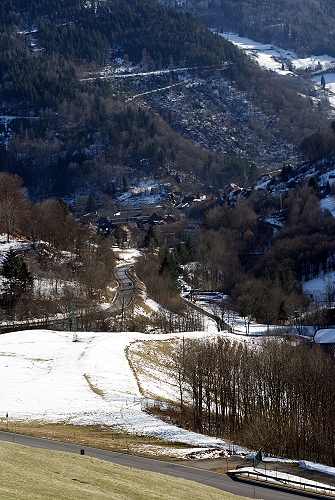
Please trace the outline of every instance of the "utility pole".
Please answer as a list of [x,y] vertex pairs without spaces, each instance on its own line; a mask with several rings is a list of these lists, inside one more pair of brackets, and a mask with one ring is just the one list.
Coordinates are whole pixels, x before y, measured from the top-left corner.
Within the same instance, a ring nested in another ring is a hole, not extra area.
[[73,331],[73,337],[72,341],[75,342],[79,341],[78,340],[78,337],[76,331],[76,326],[75,321],[76,319],[75,315],[75,311],[73,305],[71,304],[70,308],[69,319],[70,331]]
[[125,330],[124,329],[125,309],[125,299],[126,298],[122,297],[122,302],[121,319],[121,331]]

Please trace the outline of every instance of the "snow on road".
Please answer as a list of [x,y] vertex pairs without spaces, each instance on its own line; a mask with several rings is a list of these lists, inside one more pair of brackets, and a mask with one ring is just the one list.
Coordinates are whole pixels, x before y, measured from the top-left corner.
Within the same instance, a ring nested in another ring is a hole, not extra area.
[[[186,73],[194,71],[217,69],[219,67],[211,65],[212,66],[197,66],[185,67],[169,68],[161,69],[150,71],[132,71],[124,73],[119,71],[118,69],[112,66],[108,66],[102,71],[98,74],[94,74],[88,77],[79,80],[83,82],[87,81],[91,81],[107,79],[126,79],[159,76],[174,74]],[[222,69],[228,66],[223,64]]]
[[[128,432],[159,437],[169,441],[184,443],[191,446],[231,449],[223,440],[194,433],[164,422],[142,411],[143,401],[136,380],[127,360],[125,350],[132,342],[140,340],[165,340],[169,338],[178,338],[182,334],[160,335],[148,335],[137,333],[78,333],[78,342],[73,342],[72,333],[42,330],[10,333],[0,336],[0,377],[3,382],[0,392],[0,416],[4,417],[8,411],[10,420],[37,420],[84,425],[95,424],[116,426]],[[208,336],[208,333],[185,333],[184,338],[196,338]],[[246,451],[236,445],[235,452],[240,453]]]

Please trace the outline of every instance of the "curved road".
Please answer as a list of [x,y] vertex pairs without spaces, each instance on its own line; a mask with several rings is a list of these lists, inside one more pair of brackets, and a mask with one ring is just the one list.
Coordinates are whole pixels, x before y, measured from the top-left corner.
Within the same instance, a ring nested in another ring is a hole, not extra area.
[[[225,475],[219,474],[191,466],[151,459],[115,452],[107,451],[95,448],[85,447],[85,455],[116,464],[151,472],[158,473],[197,482],[207,486],[211,486],[220,490],[249,498],[254,498],[268,500],[300,500],[303,498],[316,498],[311,496],[303,496],[296,494],[248,484],[235,481]],[[0,441],[11,442],[31,447],[79,454],[80,450],[83,446],[44,439],[31,437],[14,433],[0,432]]]
[[116,297],[114,301],[109,309],[110,312],[122,312],[126,308],[130,306],[135,296],[136,289],[132,278],[130,277],[129,272],[131,268],[131,264],[124,264],[115,268],[114,274],[116,279],[118,283],[118,287]]

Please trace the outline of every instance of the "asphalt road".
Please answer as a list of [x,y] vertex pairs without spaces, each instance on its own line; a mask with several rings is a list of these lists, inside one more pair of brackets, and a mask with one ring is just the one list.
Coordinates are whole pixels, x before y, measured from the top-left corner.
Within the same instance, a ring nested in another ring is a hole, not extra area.
[[132,279],[129,275],[130,266],[126,264],[115,268],[114,274],[116,279],[118,283],[118,286],[116,298],[110,308],[110,312],[121,312],[131,305],[135,295],[135,286]]
[[[216,488],[223,491],[250,498],[269,500],[300,500],[303,498],[314,498],[277,490],[273,490],[265,487],[255,486],[241,482],[235,481],[227,476],[190,466],[167,462],[114,452],[107,451],[89,447],[85,447],[85,455],[109,462],[115,464],[167,475],[192,481]],[[18,434],[4,432],[0,432],[0,441],[11,442],[31,447],[80,454],[80,450],[83,446],[44,439],[31,437]]]

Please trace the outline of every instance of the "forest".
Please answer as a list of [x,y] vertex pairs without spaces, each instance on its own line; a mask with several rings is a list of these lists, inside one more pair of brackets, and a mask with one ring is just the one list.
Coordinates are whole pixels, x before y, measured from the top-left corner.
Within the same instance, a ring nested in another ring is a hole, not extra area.
[[20,321],[28,324],[37,320],[46,325],[55,320],[57,314],[64,318],[63,328],[69,329],[69,318],[76,310],[76,324],[78,329],[107,329],[104,316],[98,304],[108,299],[108,287],[114,283],[114,273],[115,257],[108,243],[89,230],[75,219],[64,202],[56,199],[49,199],[34,203],[28,197],[22,181],[18,176],[5,173],[0,173],[0,211],[1,253],[0,319],[8,324]]
[[[164,175],[170,170],[193,172],[197,182],[221,187],[228,182],[249,182],[255,179],[255,168],[246,168],[246,160],[236,156],[224,155],[209,151],[185,139],[170,127],[168,114],[160,117],[147,105],[145,111],[135,104],[126,103],[127,98],[136,91],[136,85],[105,82],[84,83],[80,78],[88,72],[97,71],[117,56],[145,70],[188,65],[221,65],[228,62],[225,77],[266,114],[276,116],[276,127],[281,135],[298,146],[304,138],[327,127],[326,114],[310,105],[305,106],[305,99],[298,94],[303,90],[296,82],[283,82],[280,76],[265,73],[258,68],[231,44],[213,34],[192,15],[166,8],[154,0],[137,1],[133,0],[96,2],[69,1],[53,0],[52,5],[45,0],[32,3],[24,0],[5,0],[0,7],[0,93],[2,100],[2,115],[18,116],[10,122],[10,137],[0,145],[0,169],[21,175],[32,196],[39,198],[69,195],[89,190],[109,195],[141,171],[140,161],[144,159],[153,175]],[[0,125],[0,134],[6,133],[6,126]],[[252,174],[246,180],[245,171]],[[254,120],[251,126],[260,127]]]
[[221,338],[213,340],[193,341],[189,340],[179,341],[171,354],[171,362],[180,394],[180,398],[176,416],[186,427],[195,431],[215,436],[229,438],[254,449],[260,449],[267,453],[297,459],[301,458],[331,465],[335,465],[334,444],[334,423],[333,412],[335,401],[334,383],[335,367],[333,359],[320,349],[304,345],[294,345],[276,340],[254,347]]

